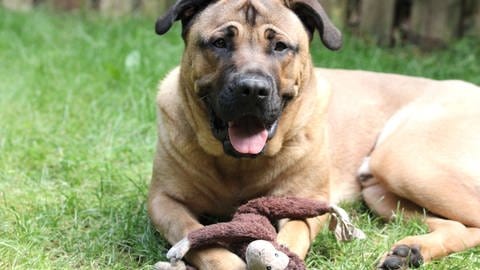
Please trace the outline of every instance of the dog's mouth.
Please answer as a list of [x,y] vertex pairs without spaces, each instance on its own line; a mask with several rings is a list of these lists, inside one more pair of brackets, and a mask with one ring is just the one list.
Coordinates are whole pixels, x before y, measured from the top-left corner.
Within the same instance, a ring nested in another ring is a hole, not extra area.
[[223,143],[224,152],[235,157],[255,157],[262,154],[269,139],[271,139],[275,134],[278,122],[278,118],[271,123],[264,121],[258,117],[253,115],[247,115],[231,121],[225,121],[216,116],[212,109],[210,114],[211,120],[211,127],[214,136]]
[[228,122],[228,134],[229,140],[233,148],[239,153],[243,155],[256,155],[260,154],[263,150],[266,144],[269,137],[269,130],[272,131],[272,127],[268,127],[258,118],[254,116],[245,116],[237,120]]

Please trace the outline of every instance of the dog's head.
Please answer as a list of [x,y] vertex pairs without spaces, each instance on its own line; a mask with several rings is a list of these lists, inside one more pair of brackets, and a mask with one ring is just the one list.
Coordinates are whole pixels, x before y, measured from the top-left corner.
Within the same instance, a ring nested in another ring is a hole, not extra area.
[[238,157],[254,157],[262,152],[268,140],[274,136],[281,116],[287,105],[295,101],[301,94],[303,86],[310,78],[312,68],[309,53],[309,43],[316,29],[326,47],[333,50],[339,49],[341,45],[341,34],[332,24],[317,0],[178,0],[176,4],[162,17],[156,22],[156,31],[159,35],[167,32],[176,20],[182,20],[182,34],[186,47],[182,62],[182,87],[188,89],[190,95],[198,100],[198,106],[208,113],[210,128],[214,137],[221,142],[225,153]]

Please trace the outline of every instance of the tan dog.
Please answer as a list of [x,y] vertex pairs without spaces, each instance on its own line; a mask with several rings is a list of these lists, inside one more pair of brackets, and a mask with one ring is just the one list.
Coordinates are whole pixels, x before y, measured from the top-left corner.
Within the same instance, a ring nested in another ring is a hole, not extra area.
[[[185,49],[180,68],[173,70],[162,82],[158,96],[158,144],[148,202],[150,216],[157,229],[173,244],[180,240],[190,231],[202,226],[199,220],[205,215],[229,216],[238,205],[249,199],[264,195],[288,195],[325,200],[335,203],[347,199],[356,199],[362,194],[371,208],[388,219],[400,200],[410,214],[424,206],[431,212],[426,220],[433,232],[428,235],[404,239],[379,263],[382,268],[412,266],[436,257],[477,245],[480,241],[480,217],[474,214],[480,207],[480,163],[480,143],[474,139],[480,131],[480,90],[475,86],[461,82],[440,82],[421,78],[357,71],[313,69],[308,46],[314,30],[318,31],[323,42],[329,49],[338,49],[342,43],[340,35],[316,0],[179,0],[156,24],[157,33],[164,34],[176,20],[182,20]],[[300,256],[305,256],[313,239],[328,219],[324,216],[314,219],[285,221],[280,224],[278,240]],[[189,262],[201,269],[245,269],[245,264],[236,256],[219,246],[187,254]],[[360,173],[364,190],[356,179],[358,168],[362,165]],[[378,143],[371,152],[382,130]]]

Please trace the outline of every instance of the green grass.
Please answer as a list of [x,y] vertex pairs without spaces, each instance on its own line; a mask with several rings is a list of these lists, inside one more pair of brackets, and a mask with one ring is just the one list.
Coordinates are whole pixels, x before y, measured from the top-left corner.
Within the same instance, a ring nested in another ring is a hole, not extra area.
[[[151,265],[164,256],[167,246],[150,224],[145,209],[145,202],[155,144],[155,87],[159,79],[180,60],[182,46],[178,29],[161,38],[153,33],[153,18],[130,17],[113,20],[86,13],[58,14],[43,10],[27,13],[14,13],[0,8],[0,269],[150,269]],[[480,47],[477,40],[465,39],[453,45],[450,50],[426,54],[411,48],[381,49],[346,36],[346,47],[341,52],[331,53],[321,47],[318,41],[312,45],[317,65],[402,73],[437,78],[461,78],[480,84]],[[369,236],[369,240],[349,243],[337,243],[329,232],[324,232],[317,239],[308,260],[308,265],[313,268],[330,269],[371,269],[377,259],[395,240],[412,233],[424,232],[425,228],[417,221],[398,221],[385,225],[362,205],[358,203],[346,206],[353,214],[355,221]],[[480,265],[480,248],[475,248],[428,265],[423,269],[478,269]]]

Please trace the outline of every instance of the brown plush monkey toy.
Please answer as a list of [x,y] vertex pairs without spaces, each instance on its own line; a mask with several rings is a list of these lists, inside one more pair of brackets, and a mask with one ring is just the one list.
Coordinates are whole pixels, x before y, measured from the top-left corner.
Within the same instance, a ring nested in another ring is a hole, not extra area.
[[263,270],[267,269],[274,270],[306,270],[303,260],[285,247],[276,242],[277,232],[272,223],[284,218],[295,219],[304,219],[330,213],[337,219],[336,235],[339,240],[350,240],[354,238],[365,238],[363,232],[357,229],[351,224],[345,211],[337,206],[313,200],[293,197],[262,197],[250,201],[238,208],[231,221],[209,225],[194,231],[176,244],[168,251],[167,257],[171,262],[158,262],[154,267],[158,270],[173,270],[196,269],[190,266],[186,266],[181,260],[189,250],[210,245],[219,244],[227,248],[245,260],[249,270]]

